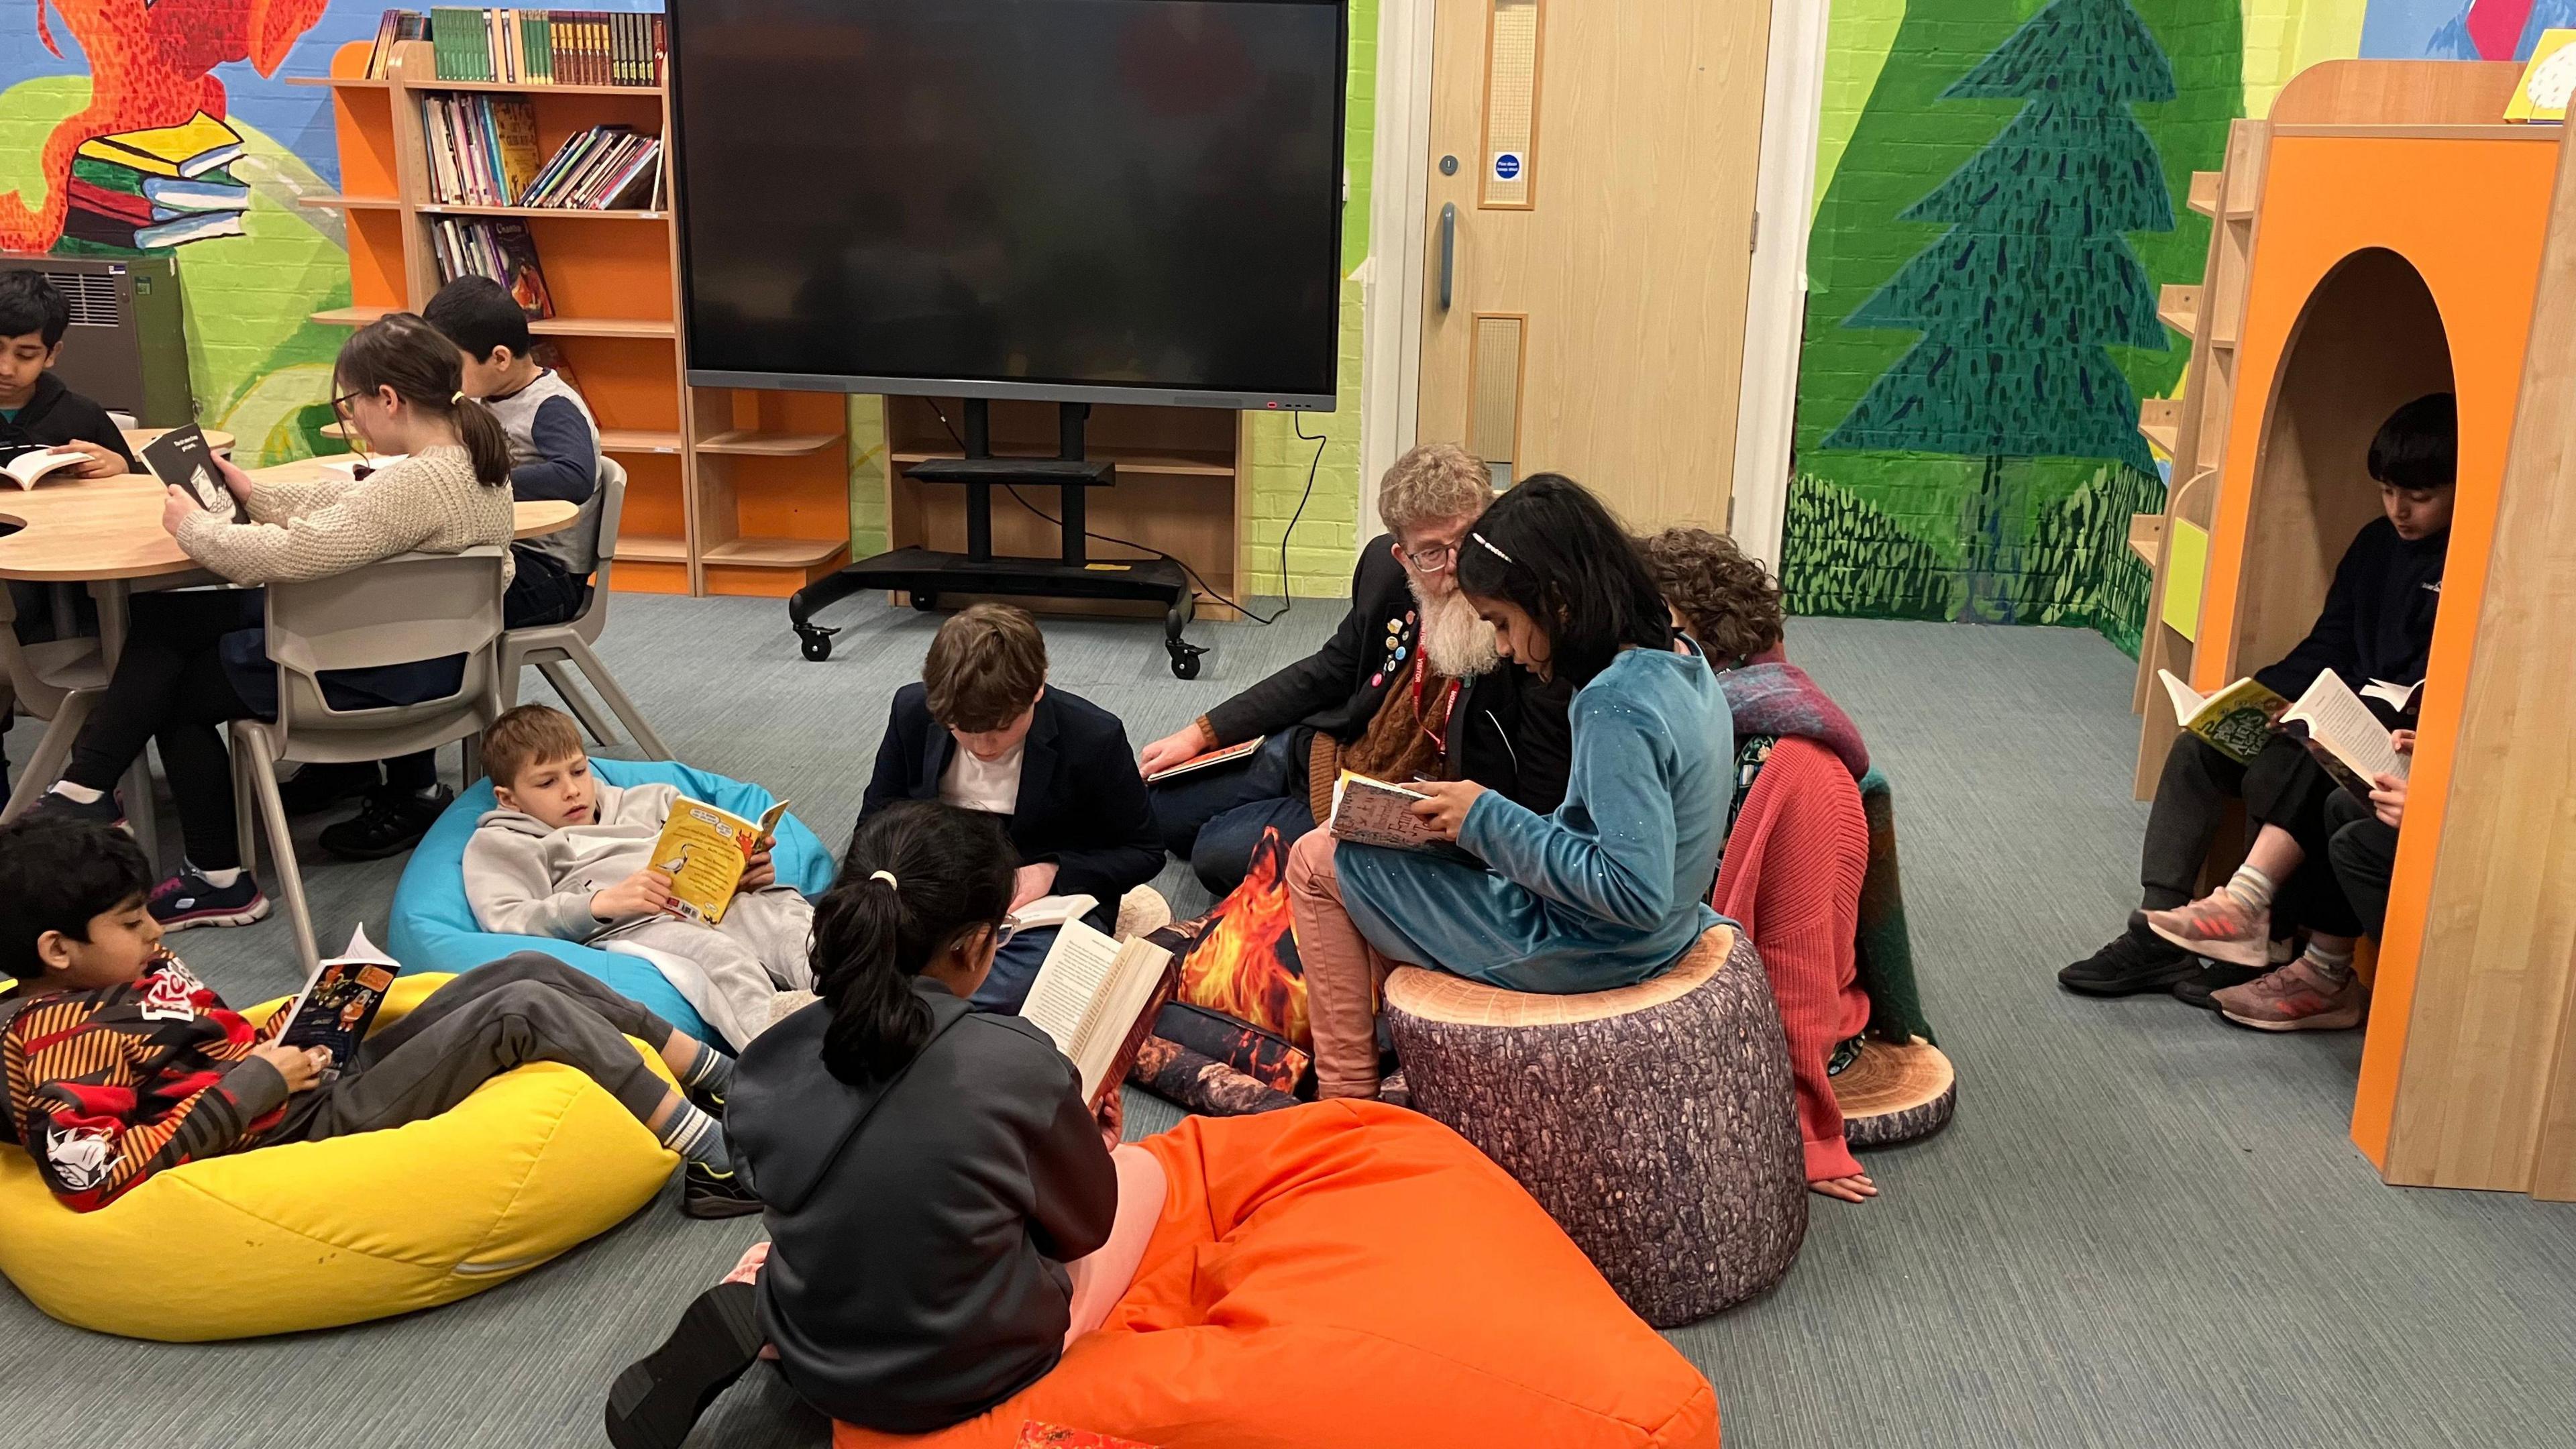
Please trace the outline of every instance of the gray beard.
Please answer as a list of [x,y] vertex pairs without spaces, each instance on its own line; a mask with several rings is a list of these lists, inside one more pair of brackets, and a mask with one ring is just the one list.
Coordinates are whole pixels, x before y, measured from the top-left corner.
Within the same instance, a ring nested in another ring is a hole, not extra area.
[[1437,598],[1426,595],[1419,582],[1408,575],[1407,582],[1417,602],[1421,623],[1418,636],[1423,655],[1444,678],[1472,679],[1493,671],[1501,661],[1493,629],[1479,616],[1461,593],[1454,590]]

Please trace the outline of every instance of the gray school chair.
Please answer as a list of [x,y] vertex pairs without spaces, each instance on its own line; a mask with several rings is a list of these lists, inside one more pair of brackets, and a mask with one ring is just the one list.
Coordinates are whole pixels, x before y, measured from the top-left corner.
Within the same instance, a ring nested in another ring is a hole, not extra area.
[[0,823],[15,819],[52,785],[66,766],[74,739],[109,681],[98,638],[76,638],[22,646],[16,636],[14,604],[6,587],[0,587],[0,665],[5,665],[5,677],[0,677],[0,719],[14,708],[48,724],[0,814]]
[[617,743],[617,733],[573,681],[572,671],[578,670],[649,759],[666,760],[673,756],[592,649],[607,621],[614,549],[618,538],[627,478],[618,462],[601,456],[598,481],[600,493],[595,569],[589,601],[581,614],[566,623],[507,631],[502,640],[500,687],[503,708],[516,706],[522,669],[534,665],[563,700],[569,712],[603,745]]
[[[278,763],[368,763],[477,737],[500,712],[499,665],[505,547],[483,546],[455,554],[407,554],[322,580],[267,587],[265,648],[278,669],[279,709],[276,721],[236,720],[229,726],[237,797],[255,798],[305,968],[309,973],[320,959],[275,771]],[[467,656],[460,688],[450,696],[410,705],[342,711],[327,702],[316,676],[327,672],[457,656]],[[253,864],[251,822],[246,812],[240,823],[243,864]]]

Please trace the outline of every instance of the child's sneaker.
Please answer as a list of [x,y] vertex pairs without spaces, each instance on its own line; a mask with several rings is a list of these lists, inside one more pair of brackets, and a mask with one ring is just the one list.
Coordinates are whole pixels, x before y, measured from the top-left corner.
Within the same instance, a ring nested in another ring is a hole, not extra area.
[[2176,909],[2145,912],[2146,923],[2157,936],[2209,960],[2258,967],[2269,964],[2269,911],[2250,911],[2233,895],[2223,890]]
[[607,1437],[616,1449],[680,1449],[702,1412],[757,1359],[763,1346],[754,1284],[728,1281],[702,1293],[685,1311],[670,1337],[650,1356],[629,1366],[614,1380],[605,1411]]
[[2090,956],[2061,969],[2057,979],[2065,990],[2092,996],[2119,997],[2166,989],[2198,970],[2194,956],[2165,943],[2146,927],[2144,913],[2132,913],[2127,929]]
[[124,829],[129,828],[119,792],[109,791],[95,801],[84,803],[50,789],[31,803],[26,812],[28,817],[72,820]]
[[177,931],[199,926],[240,926],[254,923],[268,916],[271,906],[249,871],[244,869],[230,886],[215,887],[196,868],[183,866],[181,871],[156,885],[147,902],[148,910],[165,931]]
[[684,1168],[682,1211],[688,1218],[719,1219],[750,1215],[763,1211],[763,1203],[741,1180],[736,1171],[718,1173],[697,1161],[689,1161]]
[[425,795],[384,786],[366,793],[364,806],[356,816],[324,828],[317,839],[325,850],[343,859],[367,861],[388,858],[414,848],[454,799],[454,791],[442,783]]
[[2348,975],[2339,986],[2328,985],[2305,956],[2246,985],[2214,993],[2213,1001],[2228,1020],[2259,1030],[2276,1031],[2349,1029],[2360,1025],[2364,1017],[2364,993],[2357,977]]

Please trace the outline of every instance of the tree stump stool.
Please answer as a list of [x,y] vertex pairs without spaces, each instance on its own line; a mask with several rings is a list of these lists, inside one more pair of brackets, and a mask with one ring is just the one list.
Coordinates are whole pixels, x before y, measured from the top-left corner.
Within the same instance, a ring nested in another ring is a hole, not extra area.
[[1807,1188],[1785,1036],[1758,954],[1732,927],[1720,924],[1665,974],[1630,988],[1572,996],[1518,994],[1427,969],[1399,968],[1386,983],[1387,1017],[1415,1108],[1454,1129],[1522,1183],[1641,1317],[1660,1328],[1691,1322],[1771,1288],[1794,1263],[1807,1224]]
[[1928,1136],[1944,1127],[1954,1114],[1957,1092],[1955,1071],[1949,1059],[1935,1046],[1918,1037],[1903,1045],[1874,1038],[1865,1039],[1859,1055],[1832,1079],[1833,1092],[1844,1116],[1846,1141],[1854,1150],[1890,1146]]

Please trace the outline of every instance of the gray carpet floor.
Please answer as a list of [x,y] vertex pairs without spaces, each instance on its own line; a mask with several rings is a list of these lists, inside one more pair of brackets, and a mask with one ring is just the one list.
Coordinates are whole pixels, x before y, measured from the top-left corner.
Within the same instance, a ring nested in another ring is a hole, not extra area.
[[[1927,1006],[1962,1079],[1958,1120],[1933,1140],[1867,1157],[1885,1195],[1862,1207],[1817,1200],[1802,1261],[1769,1297],[1670,1336],[1716,1385],[1729,1446],[1890,1445],[2565,1446],[2576,1426],[2576,1208],[2509,1196],[2386,1189],[2344,1136],[2360,1035],[2278,1038],[2237,1030],[2162,998],[2102,1004],[2060,994],[2050,973],[2108,936],[2131,903],[2143,807],[2130,800],[2130,664],[2096,636],[2055,630],[1797,620],[1792,653],[1848,706],[1896,784],[1908,902]],[[612,1233],[526,1277],[440,1311],[322,1334],[194,1348],[132,1343],[70,1330],[0,1293],[0,1442],[66,1449],[107,1443],[596,1446],[603,1386],[758,1235],[756,1222],[689,1222],[669,1194]],[[846,836],[893,690],[913,676],[936,619],[862,600],[844,607],[835,659],[803,662],[774,602],[620,598],[604,652],[670,744],[694,761],[771,785],[834,844]],[[1054,683],[1121,713],[1139,745],[1315,645],[1338,610],[1310,600],[1275,627],[1198,627],[1215,650],[1200,681],[1174,682],[1148,629],[1110,622],[1050,621]],[[296,977],[282,924],[179,937],[191,965],[238,1003],[288,991]],[[770,1375],[756,1372],[717,1406],[694,1445],[820,1446],[827,1430]],[[312,862],[307,875],[327,937],[381,917],[400,866]],[[1169,1125],[1172,1108],[1130,1090],[1131,1135]],[[1176,867],[1163,883],[1185,913],[1205,900]],[[135,1275],[190,1272],[186,1244]]]

